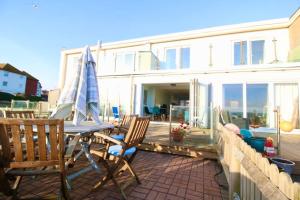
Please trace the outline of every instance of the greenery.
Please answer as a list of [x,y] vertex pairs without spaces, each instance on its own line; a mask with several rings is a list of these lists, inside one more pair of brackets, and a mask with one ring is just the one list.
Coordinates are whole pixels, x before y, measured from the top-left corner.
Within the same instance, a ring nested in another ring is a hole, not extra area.
[[42,101],[43,100],[42,97],[34,96],[29,96],[27,99],[30,101]]
[[0,100],[5,101],[11,101],[15,96],[9,93],[1,92],[0,93]]
[[16,96],[12,94],[3,92],[0,92],[0,101],[5,101],[18,100],[22,100],[37,101],[41,101],[43,100],[42,97],[32,96],[27,97],[22,94],[17,94]]

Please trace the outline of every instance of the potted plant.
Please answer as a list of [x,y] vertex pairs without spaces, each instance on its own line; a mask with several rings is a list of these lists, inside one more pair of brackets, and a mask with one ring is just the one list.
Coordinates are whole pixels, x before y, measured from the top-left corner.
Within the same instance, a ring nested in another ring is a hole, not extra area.
[[184,137],[190,130],[189,126],[187,125],[189,124],[181,123],[180,124],[178,127],[172,129],[171,134],[171,135],[173,139],[173,141],[178,142],[182,142]]
[[261,123],[260,117],[259,117],[255,111],[254,110],[253,116],[250,120],[250,127],[255,128],[259,128]]

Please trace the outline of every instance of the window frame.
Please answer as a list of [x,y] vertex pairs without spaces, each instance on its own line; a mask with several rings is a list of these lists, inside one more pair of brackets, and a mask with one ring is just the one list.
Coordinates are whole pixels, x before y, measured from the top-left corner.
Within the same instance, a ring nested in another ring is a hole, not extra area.
[[[232,60],[231,62],[232,66],[237,67],[247,66],[252,65],[260,65],[265,64],[266,46],[267,39],[258,37],[257,38],[245,39],[232,40],[231,43]],[[247,64],[241,64],[235,65],[234,60],[235,62],[235,49],[234,47],[235,43],[240,42],[242,42],[245,41],[247,45],[247,53],[246,58]],[[254,42],[255,41],[264,41],[263,54],[263,62],[258,64],[253,64],[252,59],[252,42]]]
[[[176,70],[178,67],[178,47],[168,47],[164,49],[164,57],[165,69],[163,70]],[[171,68],[167,67],[167,51],[169,50],[175,50],[175,66],[171,66],[173,67],[175,68]]]
[[[251,65],[259,65],[265,64],[265,55],[266,51],[265,53],[266,47],[266,41],[265,39],[261,39],[257,38],[258,39],[253,39],[249,40],[250,45],[248,46],[251,47],[250,50],[251,52],[248,53],[250,53],[250,57]],[[253,50],[252,46],[252,42],[256,42],[254,41],[264,41],[263,50],[263,54],[262,63],[254,64],[253,64],[252,53],[252,48]]]
[[[180,56],[179,57],[179,69],[190,69],[191,67],[191,47],[189,46],[181,46],[179,49]],[[181,61],[183,61],[182,56],[182,50],[185,49],[189,49],[189,66],[187,68],[183,68],[182,65],[183,62]]]
[[[114,72],[117,73],[127,73],[134,72],[136,67],[136,52],[134,51],[119,51],[114,53]],[[131,55],[133,60],[132,61],[132,65],[134,66],[129,66],[129,68],[126,64],[126,71],[124,67],[123,70],[119,70],[120,68],[120,66],[118,66],[118,61],[118,57],[120,57],[122,62],[120,63],[123,64],[125,66],[126,55]]]
[[[249,49],[248,40],[244,40],[242,39],[240,40],[236,40],[232,42],[232,51],[233,55],[232,60],[233,58],[232,62],[232,65],[235,66],[244,66],[249,65]],[[247,50],[246,57],[246,63],[244,64],[235,64],[235,43],[239,43],[241,44],[242,42],[246,42],[246,52]]]
[[2,86],[7,87],[8,85],[8,81],[3,81],[2,84]]
[[269,93],[270,87],[268,82],[226,82],[221,84],[222,86],[222,98],[221,103],[222,101],[222,107],[224,108],[226,107],[224,99],[225,97],[225,93],[224,86],[227,85],[242,85],[242,105],[243,115],[242,113],[243,118],[247,118],[248,109],[247,108],[248,105],[247,100],[247,85],[267,85],[267,107],[271,106],[270,105],[269,99],[271,98],[269,95]]
[[[191,49],[192,49],[190,45],[181,45],[179,46],[173,46],[165,47],[164,50],[164,54],[163,59],[165,64],[165,68],[161,70],[186,70],[191,68]],[[175,67],[170,69],[171,68],[166,68],[167,55],[167,51],[171,49],[174,49],[175,51]],[[182,68],[182,57],[181,53],[183,48],[188,48],[189,50],[189,67],[187,68]]]

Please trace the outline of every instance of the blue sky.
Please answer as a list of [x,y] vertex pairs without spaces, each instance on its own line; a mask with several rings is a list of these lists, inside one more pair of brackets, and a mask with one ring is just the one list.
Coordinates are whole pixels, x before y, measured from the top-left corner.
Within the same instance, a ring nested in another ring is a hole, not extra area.
[[63,47],[67,49],[81,47],[87,44],[91,45],[96,44],[98,40],[108,42],[154,35],[198,29],[208,27],[279,18],[288,17],[300,6],[300,0],[246,0],[242,1],[234,0],[212,0],[208,1],[200,0],[0,0],[0,22],[1,26],[0,37],[0,63],[9,63],[32,74],[39,79],[44,89],[53,89],[57,87],[59,72],[60,52]]

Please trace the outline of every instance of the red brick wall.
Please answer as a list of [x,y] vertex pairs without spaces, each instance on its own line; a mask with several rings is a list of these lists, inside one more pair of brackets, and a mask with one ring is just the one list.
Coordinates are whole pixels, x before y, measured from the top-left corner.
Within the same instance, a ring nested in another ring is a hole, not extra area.
[[31,79],[27,78],[26,82],[25,95],[28,96],[35,96],[37,91],[38,80]]

